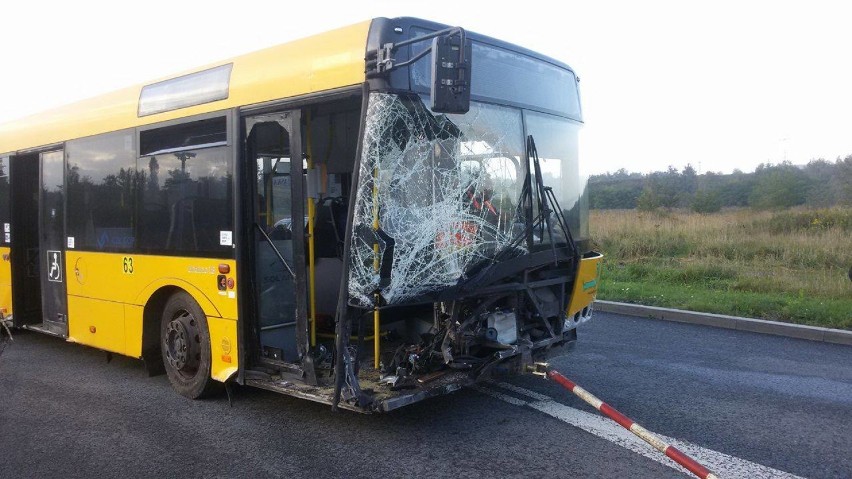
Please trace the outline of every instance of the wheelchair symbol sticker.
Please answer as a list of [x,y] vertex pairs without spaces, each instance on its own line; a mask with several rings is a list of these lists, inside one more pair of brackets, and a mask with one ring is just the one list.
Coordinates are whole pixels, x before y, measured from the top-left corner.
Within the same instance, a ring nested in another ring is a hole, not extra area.
[[61,251],[55,251],[47,250],[47,258],[48,280],[55,282],[62,282],[61,255]]

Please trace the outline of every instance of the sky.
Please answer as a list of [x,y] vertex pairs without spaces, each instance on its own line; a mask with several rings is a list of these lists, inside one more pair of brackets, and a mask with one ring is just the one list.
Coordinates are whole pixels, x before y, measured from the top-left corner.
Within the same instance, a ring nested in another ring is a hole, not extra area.
[[646,172],[691,164],[701,171],[751,171],[760,163],[788,161],[801,165],[814,158],[834,159],[852,154],[852,37],[849,32],[852,7],[841,1],[604,1],[424,1],[386,0],[292,2],[288,1],[148,0],[140,2],[79,0],[52,2],[2,2],[0,54],[0,123],[134,84],[143,83],[212,62],[378,16],[414,16],[454,25],[515,43],[568,63],[579,74],[585,125],[581,134],[581,158],[592,174],[623,169]]

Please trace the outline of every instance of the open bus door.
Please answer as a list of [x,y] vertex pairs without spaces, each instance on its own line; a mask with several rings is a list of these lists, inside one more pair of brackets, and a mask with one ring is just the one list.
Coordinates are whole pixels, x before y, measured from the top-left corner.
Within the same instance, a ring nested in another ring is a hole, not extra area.
[[66,281],[64,257],[65,247],[65,190],[64,186],[65,170],[63,149],[40,153],[39,233],[39,245],[44,262],[40,271],[41,280],[43,328],[53,334],[65,337],[68,331]]
[[63,337],[67,337],[67,305],[65,265],[64,261],[65,243],[64,181],[65,171],[63,149],[13,156],[10,161],[11,193],[10,255],[15,325]]
[[251,280],[252,312],[249,316],[254,327],[247,336],[254,346],[249,348],[257,360],[291,372],[301,379],[311,380],[313,370],[308,352],[307,304],[304,218],[305,210],[304,173],[301,143],[300,111],[294,110],[245,118],[246,147],[245,164],[247,194],[253,201],[245,201],[251,205],[245,213],[249,226],[249,251],[246,259],[252,270],[248,276]]

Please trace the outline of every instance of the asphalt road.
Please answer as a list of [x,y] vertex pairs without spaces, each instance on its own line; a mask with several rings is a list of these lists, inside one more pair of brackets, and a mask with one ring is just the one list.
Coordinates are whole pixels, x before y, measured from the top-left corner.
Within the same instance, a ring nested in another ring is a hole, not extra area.
[[[172,391],[165,375],[148,379],[140,362],[117,356],[108,364],[102,352],[36,334],[19,332],[0,355],[0,477],[225,477],[258,476],[321,477],[688,477],[644,449],[629,448],[606,433],[593,434],[575,424],[595,420],[594,410],[553,383],[532,377],[514,378],[509,386],[493,384],[416,404],[386,415],[360,415],[348,412],[332,413],[327,406],[254,389],[239,388],[232,408],[225,398],[202,401],[188,401]],[[783,472],[811,478],[852,477],[852,347],[699,326],[601,314],[581,330],[577,349],[551,363],[561,372],[652,431],[691,444],[701,451],[752,467],[768,466],[762,477],[778,477]]]

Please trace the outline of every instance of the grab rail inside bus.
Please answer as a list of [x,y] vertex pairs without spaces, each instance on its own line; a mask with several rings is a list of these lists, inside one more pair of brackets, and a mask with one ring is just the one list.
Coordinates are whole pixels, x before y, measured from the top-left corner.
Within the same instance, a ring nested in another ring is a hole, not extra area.
[[272,240],[259,224],[254,223],[254,225],[268,243],[278,258],[288,271],[289,271],[293,278],[297,277],[294,272],[289,265]]

